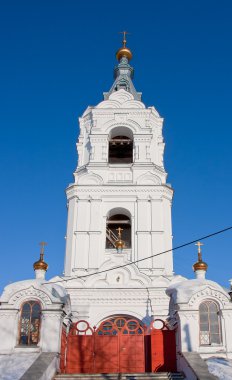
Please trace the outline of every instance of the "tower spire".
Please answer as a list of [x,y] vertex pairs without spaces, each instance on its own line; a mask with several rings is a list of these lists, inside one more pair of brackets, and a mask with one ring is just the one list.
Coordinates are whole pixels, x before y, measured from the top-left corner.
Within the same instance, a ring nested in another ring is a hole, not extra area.
[[104,100],[107,100],[112,93],[121,89],[129,92],[133,95],[135,100],[141,101],[141,93],[137,92],[132,81],[134,75],[134,71],[133,67],[131,67],[129,63],[133,56],[131,50],[127,46],[127,41],[126,36],[131,33],[124,31],[119,33],[123,35],[122,44],[123,46],[116,51],[116,57],[118,61],[118,65],[114,68],[114,76],[115,80],[109,92],[104,93]]

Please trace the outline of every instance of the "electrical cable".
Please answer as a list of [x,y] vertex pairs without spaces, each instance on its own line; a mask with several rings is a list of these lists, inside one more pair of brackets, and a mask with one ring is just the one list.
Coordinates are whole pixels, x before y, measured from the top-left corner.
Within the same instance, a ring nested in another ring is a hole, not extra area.
[[[110,268],[96,272],[78,276],[73,276],[70,278],[66,278],[59,276],[62,280],[63,281],[69,281],[75,279],[81,279],[95,275],[105,273],[113,270],[122,268],[153,258],[169,252],[171,251],[175,251],[182,248],[190,245],[199,241],[205,240],[216,235],[221,234],[227,231],[232,229],[232,226],[220,230],[212,233],[199,238],[193,240],[170,249],[154,254],[144,258],[140,259],[121,265]],[[57,282],[61,282],[59,281],[54,281]],[[51,283],[53,282],[48,282]]]

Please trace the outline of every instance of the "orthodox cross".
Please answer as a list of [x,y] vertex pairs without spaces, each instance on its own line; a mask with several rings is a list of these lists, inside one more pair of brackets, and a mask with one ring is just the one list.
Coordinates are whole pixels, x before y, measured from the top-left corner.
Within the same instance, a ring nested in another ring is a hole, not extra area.
[[121,231],[122,231],[124,230],[120,227],[115,230],[118,231],[118,238],[121,238]]
[[126,41],[127,43],[126,39],[126,35],[129,34],[130,34],[130,33],[126,31],[123,31],[118,33],[123,34],[123,47],[126,47]]
[[43,259],[45,247],[47,244],[47,243],[43,241],[38,244],[41,246],[40,253],[41,259]]
[[202,246],[203,246],[203,242],[202,244],[199,240],[195,245],[198,246],[198,260],[201,261],[202,261],[201,245]]

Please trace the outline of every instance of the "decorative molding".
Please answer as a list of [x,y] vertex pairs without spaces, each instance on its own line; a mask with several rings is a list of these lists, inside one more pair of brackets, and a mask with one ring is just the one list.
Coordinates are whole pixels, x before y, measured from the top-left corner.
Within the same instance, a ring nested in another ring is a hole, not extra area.
[[33,297],[42,301],[43,301],[43,303],[47,305],[52,304],[51,299],[42,291],[33,287],[34,286],[31,286],[27,289],[21,290],[17,292],[13,295],[9,301],[9,304],[13,304],[21,300],[21,299],[25,300],[29,298],[29,297]]
[[1,309],[0,311],[0,319],[8,318],[6,319],[12,318],[14,319],[17,315],[18,313],[18,309],[16,313],[15,310],[13,310],[10,312],[1,312]]
[[193,306],[195,302],[199,300],[201,301],[209,297],[213,297],[219,300],[224,304],[229,303],[229,297],[227,298],[224,294],[217,290],[212,289],[208,287],[204,289],[199,291],[192,296],[189,301],[189,306]]
[[88,173],[86,175],[86,173],[82,175],[78,175],[77,184],[80,185],[88,186],[89,185],[102,185],[103,181],[103,178],[95,173],[90,172]]
[[62,314],[62,310],[60,313],[57,313],[55,314],[48,311],[49,312],[44,313],[43,311],[42,314],[42,318],[43,320],[50,319],[58,319],[62,320],[64,317],[63,312]]
[[127,91],[123,89],[120,90],[116,92],[114,92],[110,95],[108,100],[105,100],[99,103],[96,107],[96,108],[101,109],[110,108],[123,109],[127,108],[131,109],[131,108],[135,109],[136,108],[141,109],[145,109],[145,104],[140,101],[135,100],[132,94]]
[[157,185],[161,185],[161,179],[156,175],[150,171],[148,171],[137,178],[137,184],[140,185]]

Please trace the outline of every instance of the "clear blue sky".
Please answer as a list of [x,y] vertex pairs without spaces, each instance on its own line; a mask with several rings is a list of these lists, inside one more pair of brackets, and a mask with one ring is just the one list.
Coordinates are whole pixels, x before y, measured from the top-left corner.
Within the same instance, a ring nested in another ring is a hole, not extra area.
[[[223,228],[232,225],[231,208],[232,181],[231,168],[232,115],[231,111],[232,67],[231,39],[232,1],[167,1],[89,1],[65,0],[15,1],[2,1],[0,14],[1,56],[0,122],[1,128],[0,150],[1,196],[1,241],[0,290],[10,282],[34,277],[32,265],[39,255],[39,241],[47,240],[46,260],[49,264],[48,278],[63,272],[67,210],[64,188],[71,182],[77,159],[75,145],[78,134],[78,118],[88,105],[94,105],[102,100],[102,92],[109,90],[113,80],[112,74],[115,63],[115,51],[121,46],[121,37],[118,32],[125,29],[131,32],[127,42],[134,55],[132,63],[135,69],[134,83],[137,90],[143,92],[143,100],[147,106],[153,105],[165,119],[164,135],[166,144],[165,163],[169,175],[168,180],[175,190],[173,206],[173,224],[174,246]],[[205,241],[203,257],[209,264],[208,277],[228,287],[228,279],[232,277],[232,231]],[[174,253],[175,272],[193,278],[192,265],[196,258],[195,245]]]

